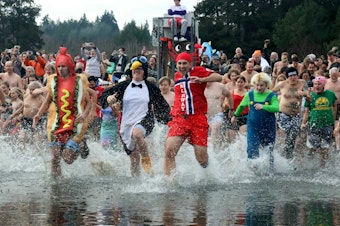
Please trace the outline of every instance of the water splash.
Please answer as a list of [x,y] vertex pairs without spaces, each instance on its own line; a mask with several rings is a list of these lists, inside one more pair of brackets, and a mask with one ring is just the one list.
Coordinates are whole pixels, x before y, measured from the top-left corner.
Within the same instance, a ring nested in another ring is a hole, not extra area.
[[[176,162],[177,168],[170,186],[164,178],[163,173],[165,141],[167,132],[167,126],[156,124],[154,131],[147,139],[148,145],[152,160],[154,175],[153,177],[142,174],[139,179],[130,177],[130,159],[123,151],[119,152],[110,150],[103,149],[98,142],[92,141],[88,141],[88,145],[90,149],[90,156],[86,159],[78,158],[72,165],[68,165],[62,162],[62,173],[65,178],[78,178],[94,176],[98,178],[110,179],[116,181],[115,186],[124,186],[124,190],[128,193],[139,193],[143,192],[160,193],[187,188],[194,189],[198,189],[202,187],[222,187],[227,185],[256,183],[260,180],[268,179],[282,181],[302,181],[310,183],[325,184],[336,186],[340,185],[339,175],[340,167],[337,163],[340,157],[338,153],[332,152],[326,168],[321,170],[318,166],[318,161],[313,158],[307,156],[302,159],[295,159],[289,161],[281,156],[282,149],[279,145],[274,149],[275,167],[275,173],[270,173],[268,155],[265,150],[261,150],[260,154],[260,158],[254,161],[258,168],[255,173],[249,166],[249,162],[246,156],[246,136],[240,136],[238,140],[231,144],[226,144],[221,148],[216,150],[212,150],[210,141],[208,147],[209,161],[209,165],[205,170],[196,162],[192,145],[185,143],[181,148],[176,158]],[[7,173],[16,172],[44,173],[47,177],[50,173],[50,156],[49,151],[46,147],[42,150],[38,151],[34,145],[24,151],[20,150],[17,146],[6,139],[2,139],[2,146],[0,170]]]

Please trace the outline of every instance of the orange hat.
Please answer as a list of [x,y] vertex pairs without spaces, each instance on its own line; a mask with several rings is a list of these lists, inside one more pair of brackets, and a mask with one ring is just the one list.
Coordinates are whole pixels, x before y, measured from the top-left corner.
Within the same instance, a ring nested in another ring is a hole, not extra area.
[[[75,64],[73,60],[71,55],[67,53],[67,48],[63,47],[60,47],[59,50],[59,52],[56,59],[56,67],[61,66],[61,65],[64,66],[68,67],[69,71],[70,69],[71,76],[76,75],[75,70]],[[57,74],[59,75],[58,71],[57,69]]]
[[261,58],[262,55],[261,50],[255,50],[253,54],[253,56],[260,56]]

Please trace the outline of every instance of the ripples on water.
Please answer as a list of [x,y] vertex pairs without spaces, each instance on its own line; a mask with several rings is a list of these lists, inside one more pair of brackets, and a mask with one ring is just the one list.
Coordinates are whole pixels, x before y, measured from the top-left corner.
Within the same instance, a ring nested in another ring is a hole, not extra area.
[[24,153],[7,141],[1,140],[0,165],[0,225],[340,225],[340,194],[339,167],[340,154],[332,153],[326,168],[321,170],[318,162],[309,157],[290,163],[279,155],[280,147],[275,149],[275,158],[276,174],[269,173],[268,159],[265,153],[261,153],[261,157],[257,162],[260,169],[255,173],[249,169],[246,157],[246,139],[242,136],[239,141],[222,150],[214,151],[209,147],[209,167],[203,170],[195,160],[192,146],[185,144],[181,149],[177,157],[177,171],[171,183],[163,179],[163,165],[165,134],[164,127],[158,125],[148,139],[153,163],[154,176],[141,175],[138,179],[130,177],[129,159],[125,153],[103,150],[97,142],[89,142],[91,153],[87,160],[79,159],[72,165],[62,164],[63,178],[54,181],[50,177],[50,157],[47,150],[37,151],[34,145]]

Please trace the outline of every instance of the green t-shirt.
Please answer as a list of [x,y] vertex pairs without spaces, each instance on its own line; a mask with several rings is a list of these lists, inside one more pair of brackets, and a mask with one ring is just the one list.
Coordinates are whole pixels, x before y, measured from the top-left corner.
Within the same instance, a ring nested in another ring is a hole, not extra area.
[[311,102],[306,101],[305,103],[305,107],[309,108],[310,113],[309,118],[309,126],[313,127],[322,128],[322,127],[334,125],[333,106],[337,98],[336,97],[334,92],[330,90],[324,90],[326,91],[318,94],[311,92]]

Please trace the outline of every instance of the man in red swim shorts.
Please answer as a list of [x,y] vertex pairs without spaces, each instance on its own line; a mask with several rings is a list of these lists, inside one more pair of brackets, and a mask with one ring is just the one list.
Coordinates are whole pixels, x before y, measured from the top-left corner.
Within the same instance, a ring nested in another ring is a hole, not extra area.
[[208,124],[206,116],[207,110],[207,101],[205,97],[204,92],[207,82],[220,82],[222,77],[221,75],[209,69],[199,66],[192,67],[192,62],[191,55],[186,52],[182,52],[176,59],[176,63],[177,71],[174,76],[175,85],[174,90],[175,96],[174,101],[174,105],[171,111],[172,120],[168,124],[169,130],[166,142],[166,148],[164,168],[164,172],[166,176],[170,176],[172,171],[175,170],[176,166],[175,158],[181,146],[186,139],[194,148],[196,159],[202,167],[207,167],[208,163],[207,143],[208,135]]

